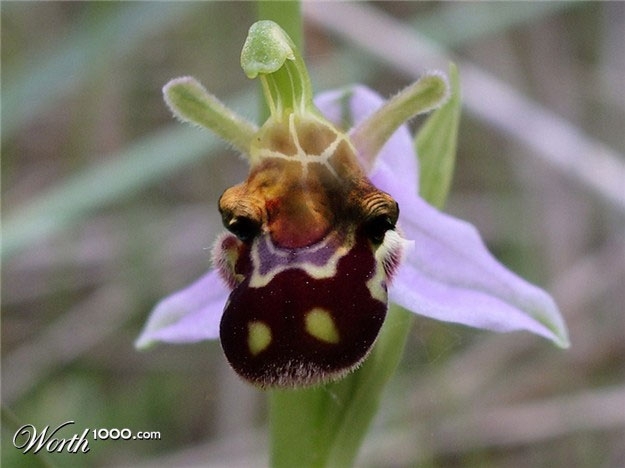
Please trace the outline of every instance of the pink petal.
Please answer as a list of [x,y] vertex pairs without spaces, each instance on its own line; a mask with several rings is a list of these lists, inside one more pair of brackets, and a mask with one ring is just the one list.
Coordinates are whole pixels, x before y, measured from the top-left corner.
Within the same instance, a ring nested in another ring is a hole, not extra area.
[[218,338],[220,321],[229,292],[216,270],[212,270],[189,286],[161,300],[152,312],[142,332],[134,344],[138,348],[146,348],[159,341],[174,343],[185,343]]
[[527,330],[552,340],[561,347],[568,347],[568,339],[566,327],[554,301],[546,292],[522,279],[499,263],[487,249],[475,228],[469,224],[440,212],[416,196],[412,203],[404,208],[400,222],[406,237],[414,242],[414,248],[408,252],[403,263],[400,267],[389,293],[392,301],[416,313],[436,319],[502,332],[517,330]]

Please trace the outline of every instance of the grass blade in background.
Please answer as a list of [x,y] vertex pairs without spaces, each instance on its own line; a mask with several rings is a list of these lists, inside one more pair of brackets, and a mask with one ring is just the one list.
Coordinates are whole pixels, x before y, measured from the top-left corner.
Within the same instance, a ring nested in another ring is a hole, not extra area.
[[152,4],[143,2],[115,3],[111,6],[103,2],[92,2],[75,28],[59,43],[52,44],[50,48],[30,57],[21,57],[13,70],[3,63],[2,110],[2,140],[6,141],[22,126],[69,94],[77,87],[82,86],[95,67],[105,67],[106,62],[129,53],[140,46],[145,39],[193,12],[193,3],[159,2]]
[[[63,181],[45,193],[39,195],[26,206],[10,211],[3,223],[2,258],[5,260],[23,250],[33,243],[53,234],[57,233],[75,223],[95,209],[133,194],[171,174],[183,167],[208,155],[222,143],[201,129],[173,124],[169,127],[135,142],[117,155],[102,158],[102,163],[87,168]],[[254,102],[251,93],[234,100],[233,108],[243,108],[246,102]]]

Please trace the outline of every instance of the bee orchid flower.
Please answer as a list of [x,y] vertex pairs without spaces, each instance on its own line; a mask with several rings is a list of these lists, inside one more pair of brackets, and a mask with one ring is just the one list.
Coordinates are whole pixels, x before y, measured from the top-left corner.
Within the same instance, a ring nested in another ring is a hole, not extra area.
[[362,84],[321,94],[313,100],[311,85],[303,61],[287,35],[274,23],[264,20],[253,25],[242,53],[242,66],[249,78],[260,78],[271,116],[260,128],[232,113],[190,76],[173,80],[163,88],[167,104],[178,118],[209,128],[245,154],[251,164],[248,180],[225,191],[218,204],[227,231],[216,240],[213,255],[214,268],[186,288],[163,299],[154,309],[135,345],[143,349],[157,342],[186,343],[220,338],[226,357],[237,373],[259,387],[302,387],[338,379],[358,366],[368,355],[384,322],[388,301],[424,317],[502,332],[526,330],[544,337],[563,347],[568,346],[566,327],[551,296],[518,276],[493,258],[474,226],[439,211],[419,197],[418,161],[406,121],[414,115],[431,110],[447,99],[449,91],[445,78],[437,73],[428,74],[387,102]]

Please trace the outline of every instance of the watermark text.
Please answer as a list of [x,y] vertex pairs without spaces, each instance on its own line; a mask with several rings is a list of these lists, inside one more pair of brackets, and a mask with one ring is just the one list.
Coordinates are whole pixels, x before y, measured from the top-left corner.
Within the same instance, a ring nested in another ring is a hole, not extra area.
[[27,424],[19,428],[13,436],[13,445],[24,453],[31,453],[35,454],[43,450],[49,453],[88,453],[90,450],[89,441],[112,440],[161,440],[161,435],[159,431],[142,431],[134,432],[127,428],[102,428],[94,429],[86,428],[80,432],[70,433],[70,426],[74,425],[76,421],[67,421],[54,428],[49,425],[38,431],[33,424]]

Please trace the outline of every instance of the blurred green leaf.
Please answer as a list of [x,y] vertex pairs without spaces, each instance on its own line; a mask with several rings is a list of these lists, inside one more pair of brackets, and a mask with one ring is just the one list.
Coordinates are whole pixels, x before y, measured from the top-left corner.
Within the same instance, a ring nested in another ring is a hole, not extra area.
[[197,129],[174,125],[136,142],[117,155],[103,158],[101,163],[88,167],[83,171],[69,177],[48,191],[39,195],[26,206],[15,208],[4,222],[2,252],[4,260],[44,237],[57,233],[95,209],[136,192],[145,186],[171,173],[175,169],[210,152],[216,145],[217,140],[212,141],[210,136]]
[[420,195],[432,205],[440,208],[444,205],[451,183],[454,168],[461,109],[461,101],[458,71],[455,65],[450,64],[449,75],[451,90],[451,97],[447,103],[430,115],[419,131],[415,140],[420,166]]
[[13,69],[3,69],[2,112],[2,138],[4,142],[19,128],[68,94],[76,87],[84,83],[95,67],[104,67],[108,61],[126,54],[140,46],[147,37],[180,20],[185,15],[191,14],[197,3],[193,2],[137,2],[106,4],[109,2],[86,2],[86,15],[81,17],[75,29],[69,32],[60,43],[52,43],[49,48],[33,56],[20,58],[20,63]]
[[[187,165],[211,154],[221,143],[206,131],[173,123],[171,126],[135,142],[118,154],[103,157],[101,163],[91,166],[61,182],[47,192],[40,194],[25,206],[16,207],[3,222],[2,256],[5,260],[45,237],[57,233],[75,223],[98,208],[131,195],[160,180]],[[232,108],[244,108],[245,103],[253,102],[253,96],[251,92],[234,100]]]
[[302,24],[301,5],[300,1],[277,2],[273,0],[265,1],[261,0],[257,2],[258,11],[257,20],[272,20],[281,26],[286,32],[299,50],[303,50],[303,31]]
[[429,14],[421,14],[410,23],[421,33],[443,46],[452,47],[509,30],[514,27],[536,21],[544,21],[545,17],[557,13],[563,10],[582,5],[586,2],[498,2],[496,6],[489,2],[443,2]]

